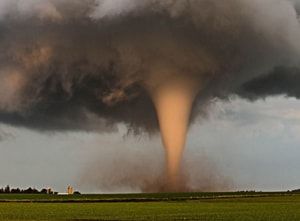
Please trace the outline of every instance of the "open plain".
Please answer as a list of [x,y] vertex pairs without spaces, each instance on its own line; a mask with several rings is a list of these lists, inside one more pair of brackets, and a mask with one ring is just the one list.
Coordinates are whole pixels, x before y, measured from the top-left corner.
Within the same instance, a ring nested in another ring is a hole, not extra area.
[[280,192],[276,193],[261,193],[242,192],[238,193],[171,193],[149,194],[128,194],[82,195],[65,196],[51,195],[0,195],[0,220],[8,221],[27,220],[33,221],[40,220],[75,220],[79,221],[88,220],[212,220],[227,221],[242,220],[249,221],[270,220],[274,221],[285,220],[293,221],[300,220],[300,195],[298,194]]

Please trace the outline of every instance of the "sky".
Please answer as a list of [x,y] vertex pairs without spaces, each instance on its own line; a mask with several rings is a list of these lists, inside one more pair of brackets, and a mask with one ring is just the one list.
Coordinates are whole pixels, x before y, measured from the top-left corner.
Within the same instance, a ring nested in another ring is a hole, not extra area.
[[[205,118],[197,119],[196,123],[190,128],[187,146],[185,150],[185,161],[192,161],[199,166],[193,169],[192,174],[201,177],[206,164],[213,165],[214,171],[231,182],[230,190],[284,190],[300,188],[300,179],[299,175],[300,165],[298,158],[300,151],[300,102],[294,98],[272,97],[264,100],[250,102],[237,98],[231,98],[229,102],[220,101],[216,100],[210,107],[209,115]],[[84,180],[92,164],[94,176],[104,179],[108,178],[107,174],[101,177],[115,165],[114,170],[126,172],[135,170],[141,165],[150,174],[154,174],[153,170],[158,170],[158,164],[162,164],[163,154],[159,136],[142,136],[136,137],[126,134],[126,129],[124,125],[119,125],[119,131],[105,134],[76,132],[56,133],[44,133],[8,126],[2,124],[0,128],[2,139],[0,143],[0,186],[10,185],[14,187],[51,187],[60,192],[64,192],[67,185],[72,185],[77,189],[83,192],[108,192],[96,183],[104,181],[89,178]],[[128,188],[116,185],[112,192],[140,191],[134,188]],[[121,160],[122,164],[115,163]],[[145,163],[150,165],[145,168]]]
[[[299,0],[200,0],[31,0],[0,0],[0,115],[0,186],[50,188],[63,193],[69,184],[81,192],[124,192],[159,191],[165,188],[176,190],[183,189],[207,191],[244,190],[284,190],[300,188],[299,164],[300,96],[300,22]],[[193,113],[182,164],[182,172],[178,167],[189,117]],[[164,148],[161,141],[160,130],[163,138]]]

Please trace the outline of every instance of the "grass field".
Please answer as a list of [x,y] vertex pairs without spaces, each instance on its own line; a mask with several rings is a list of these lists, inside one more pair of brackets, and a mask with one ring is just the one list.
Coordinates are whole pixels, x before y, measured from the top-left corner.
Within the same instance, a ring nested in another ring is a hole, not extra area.
[[180,194],[136,194],[114,195],[91,195],[69,196],[31,195],[0,195],[0,220],[60,220],[75,220],[79,221],[88,220],[216,220],[220,221],[224,220],[232,221],[236,220],[255,221],[263,220],[276,221],[296,221],[300,220],[300,195],[294,194],[272,193],[191,193],[184,193]]

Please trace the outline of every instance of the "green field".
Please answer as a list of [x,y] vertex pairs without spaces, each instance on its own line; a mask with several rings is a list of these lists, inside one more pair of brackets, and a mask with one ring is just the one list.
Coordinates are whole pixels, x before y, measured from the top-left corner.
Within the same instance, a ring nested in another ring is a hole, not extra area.
[[69,196],[33,195],[0,195],[0,220],[75,220],[81,221],[86,220],[219,220],[231,221],[235,220],[256,221],[262,220],[277,221],[286,221],[300,220],[300,195],[296,194],[278,193],[195,193],[169,194],[136,194],[114,195],[91,195]]

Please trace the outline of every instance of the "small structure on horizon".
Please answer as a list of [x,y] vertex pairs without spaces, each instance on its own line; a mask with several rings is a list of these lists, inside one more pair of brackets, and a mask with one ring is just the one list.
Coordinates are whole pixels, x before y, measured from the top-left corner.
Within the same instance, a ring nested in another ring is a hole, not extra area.
[[67,188],[67,194],[69,195],[73,195],[74,194],[74,190],[72,186],[69,185]]
[[54,193],[52,189],[53,188],[48,187],[46,190],[46,193],[49,194],[53,194]]

